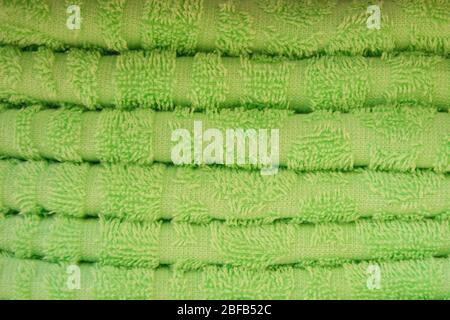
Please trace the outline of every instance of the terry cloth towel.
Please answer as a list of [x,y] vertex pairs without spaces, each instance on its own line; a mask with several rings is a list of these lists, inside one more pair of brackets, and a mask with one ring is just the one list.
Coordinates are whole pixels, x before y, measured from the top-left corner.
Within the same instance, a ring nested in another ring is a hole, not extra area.
[[47,49],[42,49],[32,52],[23,52],[13,47],[0,47],[0,98],[16,102],[35,100],[56,103],[69,103],[83,105],[89,108],[112,106],[119,108],[149,107],[161,110],[171,109],[176,105],[198,110],[243,106],[265,108],[289,109],[301,112],[324,109],[346,111],[388,103],[414,103],[447,111],[450,104],[450,61],[441,57],[416,54],[390,55],[379,58],[367,58],[355,56],[327,56],[295,61],[257,56],[250,58],[239,58],[221,57],[217,54],[198,54],[193,57],[177,57],[172,52],[127,52],[120,55],[104,56],[94,51],[72,50],[67,53],[54,53]]
[[212,220],[224,220],[232,224],[246,222],[269,223],[278,219],[290,219],[294,222],[337,222],[354,221],[360,218],[388,219],[393,218],[406,220],[450,214],[450,176],[443,174],[438,174],[428,171],[418,171],[411,173],[401,173],[361,170],[344,173],[319,172],[298,174],[292,171],[281,170],[274,176],[263,176],[258,172],[216,167],[195,168],[166,166],[161,164],[149,166],[96,165],[67,163],[51,164],[41,161],[16,162],[1,160],[0,166],[0,208],[4,213],[12,210],[24,213],[56,212],[61,215],[73,217],[104,216],[127,220],[152,222],[161,219],[202,223]]
[[450,255],[450,220],[439,221],[431,219],[413,222],[360,220],[354,223],[340,224],[294,224],[282,222],[268,225],[230,226],[220,222],[198,225],[172,222],[141,224],[117,220],[64,218],[58,217],[23,217],[15,215],[0,219],[0,250],[13,253],[22,258],[41,257],[49,261],[86,262],[97,262],[107,266],[156,268],[162,265],[182,265],[186,268],[199,266],[203,264],[245,266],[259,269],[273,265],[297,264],[301,266],[322,265],[338,265],[350,260],[372,260],[376,259],[393,260]]
[[[450,114],[423,108],[382,108],[345,114],[320,111],[304,115],[284,110],[223,110],[219,113],[161,112],[146,110],[123,111],[119,110],[86,111],[61,109],[40,110],[38,106],[20,109],[5,109],[0,111],[0,155],[28,159],[46,158],[61,161],[100,161],[114,163],[150,164],[155,161],[169,163],[194,163],[197,158],[200,163],[213,163],[245,167],[253,163],[257,167],[267,167],[267,162],[260,156],[252,160],[248,151],[244,153],[242,162],[238,163],[238,148],[226,159],[231,147],[227,145],[227,129],[254,129],[259,138],[264,137],[262,129],[266,129],[267,155],[275,155],[278,141],[279,166],[297,170],[350,169],[362,166],[374,169],[408,171],[417,168],[431,168],[438,172],[450,172]],[[194,144],[199,141],[194,130],[196,122],[201,128],[198,132],[202,141],[202,136],[207,129],[218,129],[223,143],[213,147],[218,152],[207,151],[210,142],[204,141],[194,155]],[[190,134],[186,137],[173,140],[175,129],[185,129]],[[278,130],[279,139],[273,143],[275,135],[273,129]],[[228,143],[233,144],[235,136],[229,135]],[[176,145],[183,146],[180,151]],[[263,144],[257,143],[262,149]]]
[[[236,55],[256,52],[301,57],[324,52],[330,54],[341,52],[357,55],[407,49],[420,50],[447,55],[450,50],[450,5],[448,1],[407,0],[376,2],[378,8],[369,10],[370,1],[306,1],[284,0],[279,1],[257,0],[235,1],[213,0],[161,0],[133,1],[113,0],[68,2],[57,0],[36,0],[31,2],[17,1],[2,1],[0,8],[0,42],[25,46],[37,44],[60,49],[69,46],[101,47],[111,50],[170,48],[184,54],[191,54],[197,51],[217,50],[230,55]],[[72,17],[77,17],[77,10],[68,8],[69,4],[78,4],[80,23],[79,29]],[[380,25],[371,22],[379,16]]]
[[[275,270],[257,270],[240,267],[209,266],[193,270],[187,270],[171,267],[164,267],[156,269],[140,268],[129,269],[93,264],[56,264],[37,260],[17,259],[9,257],[0,257],[0,298],[5,299],[446,299],[450,298],[450,258],[433,258],[418,260],[352,263],[336,268],[311,267],[304,269],[292,267],[282,267]],[[80,282],[68,277],[68,273],[80,276]],[[381,281],[377,282],[377,274],[381,275]]]

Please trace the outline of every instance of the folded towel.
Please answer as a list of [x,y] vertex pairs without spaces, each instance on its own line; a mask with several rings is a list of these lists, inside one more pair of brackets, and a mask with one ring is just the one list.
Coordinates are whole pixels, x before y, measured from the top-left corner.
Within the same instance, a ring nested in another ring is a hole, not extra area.
[[[47,158],[62,161],[101,161],[115,163],[128,163],[149,164],[155,161],[180,164],[224,164],[230,166],[248,167],[253,165],[259,168],[276,165],[296,170],[349,169],[362,166],[374,169],[408,171],[417,168],[432,168],[438,172],[450,172],[450,114],[423,108],[383,108],[346,114],[334,113],[320,111],[305,115],[298,115],[284,110],[223,110],[219,113],[157,112],[146,110],[123,111],[119,110],[85,111],[60,109],[41,110],[37,107],[28,107],[23,109],[5,109],[0,111],[0,155],[29,159]],[[253,140],[256,152],[250,153],[250,141],[245,138],[245,132],[254,129]],[[241,129],[242,148],[237,147],[236,129]],[[214,134],[208,142],[205,136],[207,132]]]
[[185,106],[199,110],[239,106],[289,109],[301,112],[323,109],[329,109],[345,111],[387,103],[405,102],[425,105],[447,110],[450,104],[450,60],[439,57],[408,54],[375,58],[336,56],[326,56],[303,60],[291,61],[276,58],[260,57],[223,58],[216,54],[198,54],[193,57],[177,57],[172,52],[126,52],[121,55],[103,56],[94,51],[72,50],[67,53],[54,53],[47,49],[23,52],[13,47],[0,47],[0,98],[13,101],[36,100],[49,102],[82,104],[90,108],[113,105],[120,108],[148,107],[167,110],[175,105]]
[[[320,52],[330,53],[343,52],[354,54],[375,53],[397,49],[416,49],[444,54],[450,52],[450,4],[446,1],[396,1],[376,2],[377,8],[373,10],[368,9],[372,2],[362,1],[306,1],[284,0],[280,1],[254,0],[239,1],[165,0],[130,1],[116,0],[66,2],[58,0],[40,0],[31,2],[17,1],[2,1],[0,8],[0,42],[23,45],[42,44],[56,48],[71,46],[94,46],[113,50],[167,48],[176,49],[179,53],[190,54],[197,50],[217,50],[233,55],[260,52],[293,56],[307,56]],[[79,4],[79,11],[68,7],[72,4]],[[81,19],[80,26],[76,23]]]
[[74,265],[49,263],[41,261],[0,257],[0,299],[7,299],[446,299],[450,298],[450,258],[432,258],[420,260],[407,260],[395,262],[374,262],[349,264],[336,268],[311,267],[304,269],[285,267],[274,270],[255,270],[238,267],[224,267],[212,266],[191,270],[164,267],[156,269],[129,269],[89,264]]
[[381,172],[361,170],[345,173],[318,172],[297,174],[284,169],[272,176],[262,176],[258,172],[216,167],[195,168],[166,166],[161,164],[149,166],[95,165],[66,163],[52,164],[42,161],[19,162],[1,160],[0,168],[0,208],[5,212],[13,210],[25,213],[36,213],[47,211],[74,217],[99,216],[122,218],[128,220],[151,222],[162,219],[172,219],[176,221],[207,222],[212,219],[225,220],[231,223],[257,220],[268,223],[278,219],[291,219],[295,222],[312,222],[353,221],[362,217],[371,217],[384,220],[392,218],[416,219],[450,213],[450,176],[443,174],[438,174],[428,171],[419,171],[412,173]]
[[450,299],[450,2],[441,0],[362,1],[334,0],[315,1],[277,0],[97,0],[93,1],[27,0],[0,0],[0,299]]
[[369,221],[361,220],[354,223],[340,224],[294,224],[281,222],[267,225],[230,226],[220,222],[198,225],[179,223],[161,223],[141,224],[116,220],[49,217],[41,218],[37,216],[23,217],[15,215],[0,219],[0,250],[13,253],[22,258],[42,257],[49,261],[92,262],[115,266],[156,268],[162,265],[172,265],[196,266],[204,264],[245,266],[259,268],[275,265],[298,264],[302,266],[321,265],[338,265],[350,260],[399,259],[450,255],[450,220],[437,221],[430,219],[412,222],[398,221]]

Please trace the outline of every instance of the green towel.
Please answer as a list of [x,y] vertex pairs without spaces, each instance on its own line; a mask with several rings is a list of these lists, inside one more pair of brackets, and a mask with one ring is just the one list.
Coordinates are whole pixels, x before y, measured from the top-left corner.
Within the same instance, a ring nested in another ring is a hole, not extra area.
[[162,219],[177,221],[206,222],[213,220],[226,220],[232,224],[245,222],[266,223],[281,219],[290,219],[294,222],[333,222],[354,221],[360,218],[415,220],[450,213],[450,176],[426,171],[419,171],[412,173],[398,173],[361,170],[345,173],[318,172],[297,174],[293,171],[283,170],[272,176],[263,176],[258,172],[216,167],[195,168],[166,166],[161,164],[149,166],[95,165],[66,163],[52,164],[42,161],[19,162],[1,160],[0,165],[0,207],[4,213],[11,210],[27,213],[36,213],[47,211],[73,217],[105,216],[129,220],[150,222]]
[[5,299],[446,299],[450,298],[450,258],[434,258],[419,260],[409,260],[394,262],[370,262],[347,264],[342,267],[332,268],[311,267],[304,269],[286,267],[275,270],[256,270],[239,267],[232,268],[228,267],[209,266],[194,270],[185,270],[172,267],[166,267],[155,269],[128,269],[92,264],[81,264],[78,269],[76,265],[50,263],[41,261],[0,257],[0,298]]
[[[336,170],[342,169],[347,170],[361,166],[373,169],[408,171],[418,168],[431,168],[438,172],[450,172],[450,114],[423,108],[382,108],[345,114],[320,111],[304,115],[294,114],[285,110],[222,110],[222,112],[194,113],[180,111],[174,112],[157,112],[142,109],[131,111],[112,110],[86,111],[59,109],[41,110],[37,107],[27,107],[22,109],[4,109],[0,111],[0,155],[28,159],[46,158],[61,161],[100,161],[114,163],[128,163],[147,164],[157,162],[193,164],[198,159],[198,163],[213,163],[244,167],[253,163],[257,167],[266,167],[277,162],[282,167],[302,171],[327,169]],[[258,149],[267,144],[267,156],[252,158],[249,150],[250,142],[241,153],[244,161],[239,163],[235,135],[227,136],[227,129],[255,129],[255,142]],[[217,129],[222,136],[218,151],[213,143],[215,153],[209,147],[212,141],[206,142],[204,136],[206,129]],[[172,138],[176,129],[187,129],[189,136],[177,141]],[[199,152],[194,153],[198,135],[204,141],[198,148]],[[267,137],[259,144],[256,135],[263,138],[264,128]],[[194,131],[195,120],[198,124],[197,136]],[[274,143],[276,131],[280,137]]]
[[156,268],[162,265],[181,265],[185,267],[203,265],[225,265],[246,266],[260,269],[272,265],[298,264],[302,266],[315,265],[338,265],[350,260],[365,260],[384,259],[391,260],[450,255],[450,220],[436,221],[428,219],[419,222],[389,221],[382,222],[361,220],[354,223],[340,224],[295,224],[283,222],[265,225],[231,226],[218,222],[200,225],[170,222],[145,224],[100,219],[83,219],[52,217],[40,218],[36,216],[26,217],[9,216],[0,220],[0,250],[11,252],[22,258],[42,257],[50,261],[87,262],[96,262],[106,265],[129,267]]
[[89,108],[105,106],[114,106],[119,108],[148,107],[167,110],[176,105],[202,110],[206,110],[243,105],[249,107],[288,109],[304,112],[325,109],[345,111],[387,103],[405,102],[448,110],[450,103],[450,60],[435,56],[424,56],[419,54],[387,55],[380,58],[366,58],[355,56],[327,56],[295,61],[265,57],[239,58],[221,57],[216,54],[198,54],[193,57],[177,57],[172,52],[146,52],[136,51],[115,55],[102,56],[96,51],[71,50],[67,53],[54,53],[47,49],[42,49],[32,52],[23,52],[13,47],[0,47],[0,98],[16,101],[26,101],[35,100],[56,103],[70,103],[84,105]]
[[450,2],[446,0],[355,1],[351,0],[91,0],[0,0],[0,299],[450,299]]
[[[324,52],[330,54],[341,52],[353,54],[377,53],[384,51],[411,49],[446,54],[450,52],[450,4],[446,1],[401,0],[397,1],[306,1],[282,0],[278,1],[262,0],[231,1],[219,0],[167,0],[125,1],[121,0],[85,1],[36,0],[30,1],[1,1],[0,12],[0,42],[23,45],[42,44],[55,48],[71,46],[94,46],[113,50],[166,48],[175,49],[180,53],[191,54],[198,50],[203,51],[217,50],[232,55],[260,52],[300,57]],[[81,21],[80,29],[70,30],[66,25],[74,13],[66,13],[70,4],[79,4]],[[378,29],[369,29],[367,21],[374,17],[368,10],[369,5],[379,5],[381,22]]]

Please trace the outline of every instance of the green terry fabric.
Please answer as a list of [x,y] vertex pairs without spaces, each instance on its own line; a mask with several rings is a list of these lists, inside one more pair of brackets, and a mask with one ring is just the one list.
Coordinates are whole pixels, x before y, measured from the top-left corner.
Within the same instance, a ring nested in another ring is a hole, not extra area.
[[[7,257],[0,257],[0,298],[5,299],[446,299],[450,298],[450,258],[434,258],[419,260],[412,260],[347,264],[337,268],[325,268],[313,267],[302,269],[287,267],[274,270],[251,270],[253,269],[210,266],[195,270],[185,270],[165,267],[156,269],[128,269],[92,264],[81,264],[78,272],[74,272],[74,266],[67,264],[56,264],[35,260],[18,259]],[[379,271],[381,278],[379,285],[372,286],[372,280],[368,275],[374,268]],[[80,283],[73,279],[79,274]],[[73,288],[78,284],[80,289]]]
[[[361,166],[373,169],[408,171],[418,168],[431,168],[438,172],[450,172],[450,114],[423,108],[382,108],[345,114],[320,111],[304,115],[294,114],[285,110],[223,110],[219,113],[157,112],[142,109],[131,111],[116,110],[86,111],[59,109],[40,110],[38,106],[21,109],[5,109],[0,111],[0,155],[28,159],[48,158],[63,161],[100,161],[112,163],[126,163],[149,164],[154,161],[172,163],[172,152],[178,156],[175,148],[181,142],[171,139],[175,129],[186,129],[190,134],[186,154],[190,155],[190,163],[195,163],[194,143],[197,139],[193,132],[195,121],[200,121],[204,133],[208,129],[217,129],[223,137],[223,144],[219,145],[222,156],[218,158],[206,151],[211,143],[204,141],[200,147],[200,163],[213,163],[245,167],[252,163],[249,151],[245,152],[242,163],[237,162],[238,147],[227,161],[227,129],[255,129],[257,134],[263,129],[268,129],[266,137],[268,148],[272,148],[273,129],[279,131],[279,166],[301,171],[329,169],[336,170],[342,169],[347,170]],[[262,157],[258,157],[255,167],[266,167]],[[234,146],[236,141],[235,136],[229,136],[228,142]]]
[[193,57],[176,57],[174,53],[130,51],[119,55],[102,56],[95,51],[72,50],[67,53],[54,53],[47,49],[23,52],[13,47],[0,47],[0,97],[12,101],[26,101],[35,100],[56,103],[70,103],[83,105],[89,108],[112,106],[119,108],[141,107],[167,110],[176,105],[202,110],[239,106],[286,109],[302,112],[325,109],[347,111],[380,104],[401,102],[425,105],[447,111],[450,104],[450,60],[441,57],[416,54],[384,55],[380,58],[367,58],[356,56],[326,56],[294,61],[264,57],[241,58],[221,57],[217,54],[198,53]]
[[[81,1],[37,0],[28,2],[20,1],[2,1],[0,8],[0,42],[25,46],[33,44],[43,44],[55,48],[71,46],[94,46],[116,51],[140,48],[146,49],[170,48],[184,54],[190,54],[198,50],[217,50],[232,55],[260,52],[300,57],[324,52],[330,54],[342,52],[356,55],[375,52],[410,49],[446,54],[450,52],[450,4],[446,1],[409,0],[378,2],[381,12],[381,23],[379,31],[367,28],[367,21],[370,16],[367,10],[372,1],[302,1],[288,0],[278,1],[256,0],[236,1],[212,0],[168,0],[127,1],[121,0]],[[66,25],[69,15],[66,11],[69,4],[79,4],[82,18],[80,30],[70,30]]]
[[417,171],[413,173],[400,173],[359,170],[346,173],[321,172],[297,174],[293,171],[283,170],[272,176],[262,176],[259,172],[239,170],[218,167],[214,168],[207,167],[199,168],[165,166],[161,164],[149,166],[95,165],[66,163],[52,164],[41,161],[16,162],[1,160],[0,168],[0,207],[3,212],[12,210],[24,213],[55,212],[62,215],[74,217],[100,216],[150,222],[162,219],[170,219],[174,221],[207,222],[213,219],[240,223],[252,220],[269,223],[277,219],[291,219],[295,222],[334,222],[353,221],[359,218],[371,217],[378,219],[400,218],[404,220],[435,216],[450,213],[450,176],[443,174],[438,174],[428,171]]
[[354,223],[342,224],[293,224],[284,222],[266,225],[231,226],[218,222],[200,225],[170,222],[164,223],[141,224],[117,220],[64,218],[58,217],[36,217],[8,216],[0,221],[0,250],[11,252],[22,258],[42,257],[49,261],[94,262],[113,266],[155,268],[162,265],[196,266],[204,264],[244,266],[259,268],[275,265],[293,264],[306,265],[338,265],[348,260],[401,259],[450,255],[450,220],[436,221],[428,219],[419,222],[391,221],[370,221],[360,220]]

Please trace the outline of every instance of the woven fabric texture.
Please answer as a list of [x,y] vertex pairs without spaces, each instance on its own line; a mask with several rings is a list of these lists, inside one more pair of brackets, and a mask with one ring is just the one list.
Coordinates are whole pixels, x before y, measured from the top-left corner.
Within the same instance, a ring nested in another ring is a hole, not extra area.
[[0,0],[0,299],[450,299],[450,0],[388,0],[382,1],[320,0]]
[[[333,54],[341,52],[356,55],[412,49],[447,55],[450,51],[450,4],[446,1],[406,0],[380,2],[381,16],[381,28],[374,30],[367,28],[367,21],[370,15],[367,11],[370,1],[344,1],[326,0],[322,1],[258,0],[234,1],[210,0],[131,1],[113,0],[89,1],[87,7],[83,7],[84,1],[75,1],[70,4],[77,4],[88,13],[81,12],[83,27],[75,31],[65,27],[68,16],[66,2],[57,0],[36,0],[31,2],[21,1],[2,1],[0,8],[0,42],[24,46],[37,44],[59,49],[70,46],[95,47],[116,51],[123,51],[127,49],[149,49],[162,48],[175,50],[182,54],[192,54],[197,51],[217,50],[229,55],[241,55],[255,52],[300,57],[321,53]],[[55,29],[55,24],[63,27]]]
[[70,217],[81,217],[99,216],[129,220],[152,222],[163,219],[183,222],[206,223],[212,220],[224,220],[231,223],[270,223],[275,220],[288,219],[295,223],[350,222],[360,218],[416,220],[427,217],[436,217],[450,213],[450,177],[446,174],[439,174],[428,171],[405,173],[359,170],[346,173],[337,172],[297,173],[285,169],[272,176],[262,176],[260,172],[208,167],[198,168],[166,166],[159,164],[150,166],[96,165],[65,163],[53,164],[42,161],[30,161],[22,162],[1,160],[0,165],[0,193],[4,195],[0,200],[0,207],[3,212],[13,211],[36,214],[47,211]]
[[[450,260],[446,258],[432,258],[420,260],[412,260],[381,262],[375,264],[384,276],[384,290],[369,290],[367,284],[367,271],[373,264],[369,263],[349,264],[334,268],[321,268],[313,267],[302,269],[287,267],[274,270],[256,270],[233,267],[208,266],[197,270],[189,270],[170,268],[149,269],[145,268],[126,269],[95,264],[84,264],[79,267],[85,280],[78,290],[67,289],[67,271],[71,264],[55,264],[36,260],[18,259],[7,257],[0,257],[0,297],[22,299],[177,299],[181,297],[187,299],[365,299],[448,299],[450,270]],[[31,285],[39,282],[39,286]]]
[[187,268],[202,265],[230,265],[254,267],[266,267],[272,265],[297,264],[301,266],[319,264],[339,265],[348,260],[401,259],[450,255],[450,220],[439,221],[427,220],[413,222],[391,221],[359,221],[347,224],[328,224],[304,225],[280,222],[275,224],[246,226],[239,225],[231,226],[216,222],[203,225],[197,225],[181,223],[165,223],[139,224],[115,220],[93,219],[84,220],[71,218],[49,217],[44,218],[8,216],[0,221],[0,249],[28,258],[39,256],[51,261],[92,262],[123,267],[140,267],[155,268],[162,265],[183,265]]

